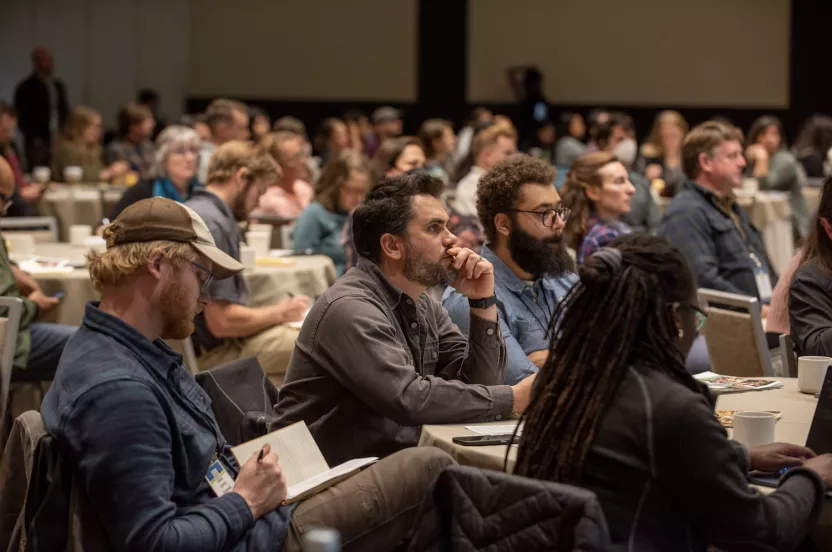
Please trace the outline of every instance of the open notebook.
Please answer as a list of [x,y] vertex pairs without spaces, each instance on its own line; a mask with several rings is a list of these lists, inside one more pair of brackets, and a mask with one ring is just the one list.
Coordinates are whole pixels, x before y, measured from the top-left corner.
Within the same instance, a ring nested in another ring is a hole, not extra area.
[[329,467],[305,423],[301,421],[274,432],[265,435],[232,448],[232,452],[241,466],[254,454],[258,454],[266,443],[270,444],[273,452],[277,453],[282,470],[287,480],[288,495],[282,504],[290,504],[307,498],[349,477],[363,468],[377,461],[377,457],[351,460],[333,468]]

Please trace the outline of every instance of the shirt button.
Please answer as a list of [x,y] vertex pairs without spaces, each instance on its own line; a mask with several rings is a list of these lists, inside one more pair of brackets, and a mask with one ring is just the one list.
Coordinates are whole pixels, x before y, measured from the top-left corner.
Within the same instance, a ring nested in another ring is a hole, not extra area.
[[410,324],[411,328],[416,329],[418,326],[419,325],[415,322],[414,322]]
[[498,414],[498,416],[497,414],[495,418],[498,422],[499,421],[502,419],[502,416]]
[[487,335],[491,336],[492,335],[494,334],[494,330],[489,328],[487,331]]
[[408,305],[412,305],[413,303],[411,299],[407,299],[406,302]]

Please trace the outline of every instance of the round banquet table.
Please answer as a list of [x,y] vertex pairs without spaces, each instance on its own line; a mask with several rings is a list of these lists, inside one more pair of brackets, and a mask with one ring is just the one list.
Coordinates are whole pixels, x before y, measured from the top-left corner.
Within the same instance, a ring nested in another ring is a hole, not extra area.
[[95,228],[101,224],[103,218],[119,200],[124,192],[125,188],[104,183],[99,185],[87,184],[70,185],[60,184],[51,184],[39,204],[39,212],[41,216],[50,216],[55,218],[58,224],[59,233],[62,240],[69,240],[69,228],[73,225],[87,225]]
[[[323,294],[337,278],[335,267],[331,259],[324,256],[283,257],[285,264],[277,266],[257,266],[246,269],[244,273],[249,289],[249,306],[263,306],[276,303],[289,295],[306,295],[314,299]],[[88,271],[84,268],[78,268],[68,272],[57,272],[32,274],[48,296],[62,290],[65,294],[59,306],[45,317],[45,321],[79,326],[82,320],[85,306],[88,301],[99,299],[99,295],[92,286]],[[45,243],[36,245],[36,256],[68,260],[74,264],[82,264],[86,249],[68,244]]]
[[[781,417],[775,427],[775,440],[794,444],[805,445],[818,399],[798,391],[796,378],[770,378],[783,382],[784,386],[778,389],[719,395],[717,402],[717,410],[740,410],[753,411],[768,410],[781,412]],[[448,453],[460,464],[502,471],[507,450],[507,446],[484,446],[466,447],[454,444],[451,439],[459,436],[476,435],[476,432],[466,429],[466,426],[479,426],[516,425],[517,421],[504,421],[477,424],[443,425],[424,425],[418,446],[435,446]],[[823,544],[823,550],[832,550],[832,500],[828,500],[812,535],[812,541],[817,544]],[[513,470],[513,466],[517,456],[517,446],[510,446],[509,471]],[[773,491],[773,489],[758,487],[761,492],[766,493]],[[729,438],[733,430],[728,429]]]

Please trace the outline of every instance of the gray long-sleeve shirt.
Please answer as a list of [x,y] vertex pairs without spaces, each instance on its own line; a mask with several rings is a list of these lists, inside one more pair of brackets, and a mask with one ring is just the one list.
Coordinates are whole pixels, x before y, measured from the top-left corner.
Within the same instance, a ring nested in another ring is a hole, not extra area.
[[498,323],[472,315],[468,339],[462,334],[439,303],[424,293],[416,302],[391,284],[377,265],[361,257],[358,264],[330,288],[316,303],[308,315],[296,343],[270,430],[278,429],[301,420],[305,421],[328,462],[333,465],[358,457],[385,456],[404,448],[417,445],[422,424],[464,423],[500,420],[511,415],[514,400],[511,388],[502,384],[506,373],[506,350]]

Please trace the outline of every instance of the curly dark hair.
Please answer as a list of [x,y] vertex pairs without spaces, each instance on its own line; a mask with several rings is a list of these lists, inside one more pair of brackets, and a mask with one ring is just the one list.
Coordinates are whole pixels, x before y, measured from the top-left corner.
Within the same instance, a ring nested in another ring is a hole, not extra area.
[[506,213],[515,208],[521,186],[530,183],[545,185],[553,185],[556,174],[554,167],[539,159],[526,155],[516,155],[497,164],[481,178],[478,184],[477,195],[477,210],[479,219],[489,243],[493,243],[496,238],[496,226],[494,220],[495,215],[499,213]]

